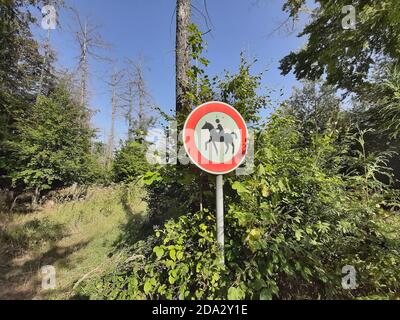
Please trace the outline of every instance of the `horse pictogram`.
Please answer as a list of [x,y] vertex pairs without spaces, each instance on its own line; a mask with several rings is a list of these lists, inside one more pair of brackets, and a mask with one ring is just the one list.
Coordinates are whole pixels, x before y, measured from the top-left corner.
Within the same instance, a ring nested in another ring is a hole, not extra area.
[[207,151],[209,143],[212,143],[218,155],[218,149],[216,143],[224,143],[226,147],[225,155],[226,154],[227,154],[229,150],[230,146],[232,146],[232,154],[234,154],[235,152],[234,136],[237,140],[238,136],[235,132],[231,133],[226,133],[225,130],[221,124],[219,119],[217,119],[217,127],[216,129],[212,123],[206,122],[202,128],[202,130],[208,130],[210,133],[210,140],[205,143],[205,148]]

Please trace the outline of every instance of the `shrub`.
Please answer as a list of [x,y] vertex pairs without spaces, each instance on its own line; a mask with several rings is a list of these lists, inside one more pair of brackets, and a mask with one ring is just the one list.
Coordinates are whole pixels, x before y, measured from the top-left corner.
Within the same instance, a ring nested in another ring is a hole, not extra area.
[[[393,211],[399,203],[388,187],[375,177],[377,173],[391,175],[384,170],[385,156],[366,155],[361,151],[353,153],[337,148],[335,132],[315,135],[310,146],[302,148],[298,142],[302,139],[294,118],[283,117],[278,114],[274,115],[266,128],[257,135],[256,171],[253,175],[239,179],[229,178],[226,187],[229,206],[226,215],[226,269],[220,265],[215,236],[215,217],[206,210],[170,220],[148,239],[149,243],[133,248],[135,256],[143,256],[142,260],[120,266],[119,271],[103,279],[101,296],[108,299],[264,299],[340,298],[379,296],[393,297],[399,290],[400,242],[398,234],[388,233],[388,226],[382,218],[395,218]],[[353,265],[358,272],[358,290],[346,291],[341,288],[341,269],[347,265]],[[351,142],[358,142],[363,151],[363,132]]]
[[117,153],[116,152],[115,159],[113,165],[113,174],[115,182],[125,182],[129,183],[135,180],[149,170],[150,166],[146,159],[146,146],[138,142],[132,141],[127,141]]

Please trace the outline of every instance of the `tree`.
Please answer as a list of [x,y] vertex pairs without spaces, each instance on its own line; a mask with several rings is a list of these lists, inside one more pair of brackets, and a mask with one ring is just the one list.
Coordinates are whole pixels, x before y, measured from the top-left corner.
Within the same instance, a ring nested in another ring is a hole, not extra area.
[[[352,140],[346,146],[338,148],[335,142],[337,134],[333,131],[315,137],[315,148],[301,147],[298,142],[303,139],[293,116],[284,116],[279,109],[257,134],[254,172],[249,177],[227,179],[230,183],[225,188],[230,204],[226,214],[226,265],[222,267],[215,239],[215,215],[207,207],[199,212],[193,211],[158,225],[153,235],[131,247],[130,255],[144,257],[120,264],[117,272],[112,272],[94,284],[97,290],[94,295],[98,299],[188,299],[285,299],[312,299],[395,298],[400,289],[399,259],[400,249],[398,232],[388,232],[382,222],[382,216],[391,221],[398,213],[384,209],[390,202],[395,208],[400,205],[387,185],[376,179],[378,174],[390,174],[385,165],[387,159],[385,154],[351,153],[350,143],[359,142],[361,151],[365,149],[363,133],[348,137]],[[340,270],[347,265],[353,265],[362,277],[357,290],[342,290]],[[350,166],[344,175],[342,165],[343,161]]]
[[[281,72],[286,75],[293,70],[298,79],[317,80],[326,74],[327,83],[348,91],[360,93],[368,91],[370,86],[370,72],[383,57],[399,62],[400,58],[400,39],[398,35],[400,31],[400,2],[396,0],[386,0],[378,1],[370,0],[353,2],[356,10],[357,23],[355,30],[343,30],[342,21],[345,16],[342,12],[342,8],[350,4],[345,0],[314,0],[318,7],[311,16],[311,21],[304,29],[299,36],[308,37],[307,45],[297,52],[292,52],[281,61]],[[296,18],[302,7],[306,4],[306,0],[287,0],[283,8],[290,13],[291,17]]]
[[189,28],[191,15],[191,0],[177,0],[176,13],[176,115],[188,113],[189,110],[186,101],[186,93],[189,82],[188,73],[190,66],[189,32]]
[[117,90],[123,78],[123,71],[114,71],[111,77],[111,81],[107,82],[111,89],[111,109],[112,113],[111,120],[111,125],[107,152],[108,162],[109,163],[112,161],[114,149],[115,137],[115,124],[117,116],[118,109],[119,107],[118,94]]
[[299,129],[303,134],[304,138],[304,143],[309,145],[315,135],[326,133],[329,130],[338,130],[345,133],[348,129],[348,115],[340,110],[341,99],[336,96],[336,91],[332,86],[326,85],[320,82],[303,81],[302,88],[295,88],[290,98],[283,103],[282,109],[285,114],[293,117],[298,121]]
[[37,102],[32,106],[29,116],[25,119],[18,121],[17,127],[19,139],[9,144],[14,154],[12,175],[13,186],[20,190],[34,190],[37,196],[43,191],[69,186],[75,183],[84,183],[89,181],[91,164],[90,151],[90,141],[95,133],[84,125],[88,114],[81,109],[79,104],[72,99],[67,89],[67,84],[60,82],[57,87],[50,93],[49,97],[40,96]]
[[113,180],[118,183],[121,182],[127,183],[135,181],[138,178],[146,173],[151,168],[146,159],[146,145],[142,143],[135,141],[131,141],[127,140],[121,148],[121,149],[116,152],[115,159],[113,165]]
[[53,65],[54,59],[55,61],[54,53],[51,49],[50,42],[50,31],[48,31],[48,37],[44,46],[44,51],[43,64],[40,76],[40,80],[39,81],[37,97],[41,95],[45,95],[49,92],[50,88],[52,85],[51,81],[55,80],[54,79],[53,72],[54,72]]
[[[99,50],[106,49],[110,47],[102,38],[98,31],[99,27],[92,24],[87,17],[83,22],[79,14],[76,10],[72,9],[74,13],[77,26],[78,24],[78,29],[74,34],[80,50],[78,69],[80,78],[80,103],[82,108],[89,110],[88,103],[88,94],[89,72],[89,60],[90,58],[109,61],[110,60],[98,54]],[[90,117],[85,125],[89,126]]]
[[[40,75],[44,69],[43,62],[44,60],[39,51],[39,45],[32,35],[29,27],[36,22],[35,16],[32,12],[34,6],[39,7],[48,3],[48,1],[22,0],[15,1],[2,1],[0,5],[0,187],[10,188],[11,184],[10,172],[13,168],[13,164],[10,161],[12,150],[9,149],[10,143],[18,139],[16,127],[17,122],[21,121],[30,113],[30,106],[34,103],[39,92]],[[52,77],[49,73],[47,90],[51,88]],[[54,1],[53,4],[56,5],[62,1]]]
[[[296,52],[292,52],[281,61],[281,72],[286,75],[293,70],[298,79],[318,80],[326,77],[326,84],[331,85],[338,89],[343,89],[346,94],[353,94],[353,103],[352,118],[358,123],[360,128],[367,130],[366,139],[367,150],[371,150],[384,152],[393,149],[398,150],[398,143],[395,138],[398,125],[398,114],[395,109],[398,102],[396,95],[396,81],[393,77],[393,71],[400,62],[400,39],[398,35],[400,31],[400,2],[396,0],[389,0],[377,1],[369,0],[353,2],[356,13],[356,29],[344,30],[341,22],[345,17],[341,10],[350,3],[344,0],[316,0],[317,8],[311,11],[311,20],[299,36],[307,36],[307,45]],[[303,0],[287,0],[284,6],[284,10],[288,11],[291,17],[295,20],[304,6],[310,3]],[[398,165],[398,158],[392,158],[392,166],[400,177]]]
[[154,104],[152,101],[152,97],[148,89],[144,73],[142,61],[135,61],[127,58],[125,72],[126,77],[125,90],[121,97],[125,102],[125,115],[128,125],[128,141],[133,142],[135,139],[140,142],[143,142],[147,134],[149,129],[155,123],[155,118],[152,114],[154,108]]
[[387,78],[380,84],[381,90],[385,93],[379,102],[378,112],[381,111],[383,115],[383,120],[381,126],[382,130],[389,133],[393,139],[397,139],[400,135],[400,67],[395,67],[387,72]]

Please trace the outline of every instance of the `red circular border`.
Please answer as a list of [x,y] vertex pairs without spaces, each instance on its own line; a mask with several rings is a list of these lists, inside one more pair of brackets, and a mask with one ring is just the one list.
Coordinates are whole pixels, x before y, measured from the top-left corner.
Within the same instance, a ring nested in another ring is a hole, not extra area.
[[[183,139],[186,152],[194,163],[201,169],[212,174],[226,174],[234,170],[241,165],[245,157],[247,150],[247,139],[248,133],[246,124],[239,112],[231,106],[221,102],[209,102],[198,107],[190,114],[185,124],[183,132]],[[205,159],[195,145],[194,131],[199,121],[200,121],[207,113],[219,112],[224,113],[231,117],[236,123],[241,133],[241,140],[242,142],[237,153],[233,158],[229,164],[223,164],[213,163],[209,160]],[[200,159],[200,164],[195,160]],[[188,129],[192,130],[187,131]]]

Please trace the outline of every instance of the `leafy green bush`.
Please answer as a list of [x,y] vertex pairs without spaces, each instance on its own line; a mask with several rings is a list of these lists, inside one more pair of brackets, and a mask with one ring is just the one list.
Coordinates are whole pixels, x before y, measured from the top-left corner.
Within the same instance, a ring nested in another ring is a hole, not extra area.
[[[314,136],[313,144],[307,148],[297,147],[302,137],[296,129],[295,120],[274,115],[265,131],[259,135],[256,160],[256,173],[243,181],[233,183],[233,188],[240,194],[241,201],[230,205],[227,221],[231,250],[227,257],[230,266],[241,278],[241,287],[247,298],[280,298],[287,299],[310,298],[340,298],[378,294],[392,295],[399,290],[400,273],[396,273],[400,263],[400,238],[390,239],[385,235],[385,225],[377,226],[384,216],[394,214],[387,211],[393,201],[390,189],[376,178],[376,174],[386,174],[384,156],[367,155],[359,150],[349,158],[342,150],[335,147],[336,133],[332,132]],[[346,265],[354,265],[358,272],[359,289],[345,292],[341,287],[341,269]],[[356,140],[364,151],[362,132]],[[254,279],[264,285],[258,289],[252,284]]]
[[146,145],[138,142],[132,141],[127,141],[117,153],[116,152],[115,159],[113,165],[113,174],[115,182],[131,182],[135,180],[140,176],[147,172],[150,168],[150,166],[146,159]]
[[[208,210],[173,219],[157,230],[155,236],[149,238],[149,243],[134,248],[133,253],[142,259],[121,266],[118,272],[105,278],[101,284],[100,296],[104,299],[261,299],[342,298],[376,296],[393,297],[400,289],[400,240],[398,234],[388,234],[388,226],[384,219],[395,218],[393,211],[399,203],[388,187],[374,177],[379,173],[391,174],[382,169],[386,158],[372,155],[367,156],[361,151],[348,155],[349,150],[338,150],[335,146],[336,132],[314,135],[313,144],[306,148],[299,146],[301,135],[293,118],[278,115],[272,117],[264,131],[260,131],[257,137],[256,169],[253,175],[239,179],[229,178],[226,188],[229,207],[226,216],[226,268],[221,266],[215,242],[215,218]],[[346,291],[341,288],[341,268],[352,264],[358,272],[358,290]],[[362,133],[353,142],[363,143]]]
[[118,299],[126,300],[137,299],[195,299],[218,298],[224,294],[220,290],[224,290],[223,281],[224,268],[219,263],[219,252],[216,246],[213,234],[215,219],[209,212],[205,211],[167,222],[164,227],[156,231],[154,236],[149,237],[146,241],[140,241],[134,247],[132,258],[127,260],[134,260],[125,265],[121,266],[118,270],[104,278],[101,282],[96,284],[95,298]]

